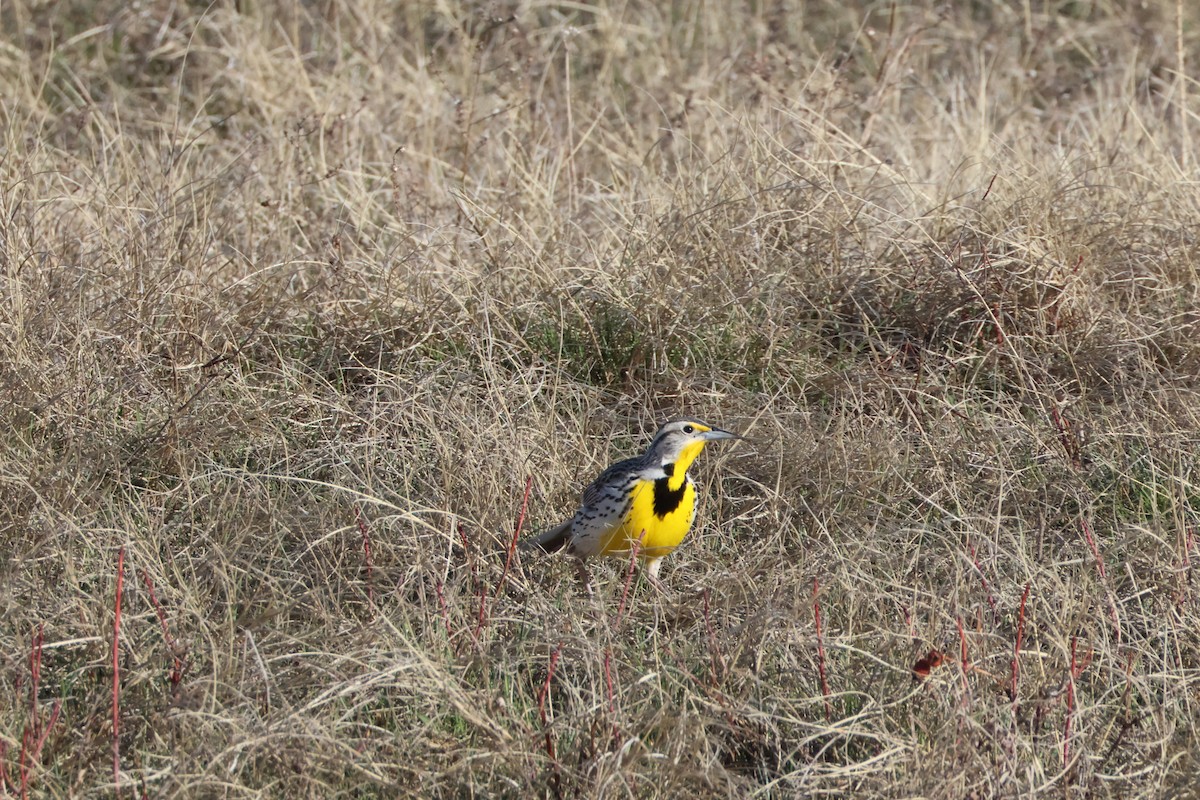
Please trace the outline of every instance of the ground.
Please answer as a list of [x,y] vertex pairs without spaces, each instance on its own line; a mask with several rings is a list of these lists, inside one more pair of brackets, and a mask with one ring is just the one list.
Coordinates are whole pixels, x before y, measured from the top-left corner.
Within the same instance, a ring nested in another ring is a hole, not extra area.
[[[0,444],[0,789],[43,797],[675,797],[684,796],[1167,797],[1189,792],[1200,763],[1200,264],[1196,76],[1200,17],[1189,2],[1052,1],[449,3],[63,0],[0,5],[0,409],[6,434]],[[696,526],[653,587],[622,558],[593,563],[590,599],[566,559],[512,556],[511,542],[560,522],[604,465],[639,453],[662,420],[685,413],[745,434],[746,441],[708,448],[694,469],[702,500]]]

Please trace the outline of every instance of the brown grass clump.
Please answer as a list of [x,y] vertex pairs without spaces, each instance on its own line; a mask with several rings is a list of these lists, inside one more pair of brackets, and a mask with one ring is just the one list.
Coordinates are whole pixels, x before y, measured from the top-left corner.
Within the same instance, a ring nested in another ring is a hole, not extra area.
[[[0,528],[3,532],[0,791],[14,796],[241,797],[693,796],[1162,797],[1185,791],[1199,767],[1200,274],[1195,11],[1178,2],[764,3],[314,3],[64,2],[0,5],[0,415]],[[664,568],[665,595],[638,579],[626,590],[627,563],[596,564],[590,601],[564,562],[512,559],[511,542],[569,514],[581,486],[609,461],[640,451],[657,421],[684,412],[745,432],[750,442],[705,455],[697,471],[705,496],[696,531]]]

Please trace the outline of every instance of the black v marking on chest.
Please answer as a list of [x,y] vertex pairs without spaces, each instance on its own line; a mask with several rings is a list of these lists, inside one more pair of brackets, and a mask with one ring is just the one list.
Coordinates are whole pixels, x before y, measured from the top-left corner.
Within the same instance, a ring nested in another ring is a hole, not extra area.
[[653,512],[660,520],[678,509],[683,499],[687,486],[687,479],[682,481],[677,489],[671,489],[668,477],[661,477],[654,482],[653,499]]

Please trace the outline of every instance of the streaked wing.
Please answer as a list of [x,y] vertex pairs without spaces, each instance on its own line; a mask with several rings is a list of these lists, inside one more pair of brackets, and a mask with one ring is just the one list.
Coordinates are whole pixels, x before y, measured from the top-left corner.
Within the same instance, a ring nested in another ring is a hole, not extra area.
[[595,505],[606,496],[606,490],[610,485],[622,482],[620,477],[626,474],[639,472],[643,467],[643,457],[634,457],[616,463],[605,469],[597,479],[583,491],[579,512],[593,510]]

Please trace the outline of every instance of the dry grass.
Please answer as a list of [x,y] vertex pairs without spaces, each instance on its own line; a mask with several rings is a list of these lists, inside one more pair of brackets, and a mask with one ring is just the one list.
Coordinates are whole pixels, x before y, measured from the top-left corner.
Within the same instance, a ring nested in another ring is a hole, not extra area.
[[[446,4],[227,2],[17,2],[0,6],[0,414],[0,531],[4,531],[0,780],[8,794],[93,797],[121,795],[157,797],[628,796],[1167,796],[1187,791],[1199,766],[1200,260],[1198,225],[1194,11],[1166,0],[766,3]],[[600,466],[640,449],[658,420],[690,412],[749,434],[751,442],[709,451],[697,469],[706,496],[696,532],[664,568],[665,597],[639,579],[624,598],[625,563],[598,564],[592,602],[560,559],[504,567],[527,477],[532,477],[526,532],[557,522]],[[124,587],[116,662],[112,651],[119,548],[124,548]],[[917,683],[913,664],[934,649],[945,658]],[[113,679],[121,691],[114,744]]]

